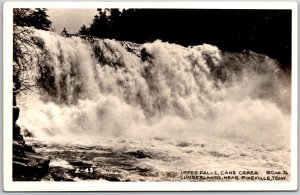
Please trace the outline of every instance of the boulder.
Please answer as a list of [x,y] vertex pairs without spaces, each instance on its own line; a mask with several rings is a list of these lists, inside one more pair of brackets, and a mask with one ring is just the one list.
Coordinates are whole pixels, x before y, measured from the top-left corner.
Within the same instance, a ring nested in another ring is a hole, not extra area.
[[40,181],[42,178],[48,174],[49,165],[50,161],[48,157],[44,157],[34,151],[34,149],[30,146],[26,144],[22,136],[20,135],[22,139],[23,140],[13,140],[13,180],[16,181]]
[[13,106],[13,123],[16,123],[17,119],[18,121],[20,111],[19,107],[15,106]]
[[14,124],[13,129],[13,140],[21,142],[24,142],[25,143],[23,136],[21,134],[21,128],[16,124]]
[[39,181],[48,174],[49,170],[49,165],[50,161],[48,157],[44,157],[39,154],[35,152],[33,148],[25,143],[24,140],[14,140],[13,143],[13,180],[16,181]]
[[36,153],[32,153],[28,152],[23,156],[15,154],[13,156],[13,180],[16,181],[39,181],[48,174],[49,165],[50,161],[48,158],[44,157],[41,156]]

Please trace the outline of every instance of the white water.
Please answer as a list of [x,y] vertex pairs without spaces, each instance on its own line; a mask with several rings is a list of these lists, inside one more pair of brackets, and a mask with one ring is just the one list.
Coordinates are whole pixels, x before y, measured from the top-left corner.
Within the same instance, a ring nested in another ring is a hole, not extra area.
[[140,45],[112,40],[96,40],[92,43],[78,37],[65,38],[50,32],[40,31],[35,31],[34,35],[44,42],[45,49],[51,53],[52,59],[45,66],[54,68],[51,73],[55,81],[54,86],[49,87],[55,92],[51,93],[39,88],[40,94],[28,94],[20,98],[22,107],[21,116],[18,123],[29,130],[38,140],[50,140],[62,143],[69,142],[88,144],[100,141],[104,138],[143,140],[155,137],[160,137],[177,140],[201,139],[202,135],[219,137],[231,140],[245,140],[256,143],[289,144],[290,120],[289,106],[290,102],[290,86],[275,61],[268,57],[251,52],[246,52],[242,54],[221,52],[216,46],[206,44],[188,47],[157,41]]
[[[46,143],[47,147],[39,146],[36,150],[52,157],[51,166],[64,168],[66,172],[74,170],[70,164],[74,161],[90,163],[94,166],[97,173],[118,173],[123,180],[181,181],[179,177],[170,177],[169,172],[177,174],[185,170],[202,170],[206,171],[225,170],[229,171],[258,170],[262,176],[266,170],[289,170],[290,164],[290,89],[289,76],[282,72],[276,62],[267,56],[248,51],[240,53],[221,52],[217,47],[208,44],[186,47],[157,40],[153,43],[137,44],[112,40],[103,40],[74,37],[66,38],[50,32],[34,30],[34,36],[41,46],[40,57],[47,53],[52,57],[43,62],[34,61],[36,69],[32,73],[37,79],[44,75],[42,82],[38,82],[37,93],[28,92],[19,96],[18,100],[21,110],[18,124],[33,134],[34,138],[27,138],[27,143]],[[146,158],[133,160],[125,153],[138,150],[142,151],[151,156]],[[146,168],[150,175],[146,176],[142,173],[129,171],[121,164],[124,160],[137,170]],[[118,154],[124,154],[127,160]]]

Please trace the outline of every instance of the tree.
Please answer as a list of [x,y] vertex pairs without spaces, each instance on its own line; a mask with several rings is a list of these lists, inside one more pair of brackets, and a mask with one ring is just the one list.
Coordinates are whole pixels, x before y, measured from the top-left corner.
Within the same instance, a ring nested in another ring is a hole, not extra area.
[[83,24],[84,25],[80,28],[79,33],[81,35],[88,35],[89,33],[89,29]]
[[90,28],[85,31],[84,25],[79,31],[80,34],[85,33],[85,35],[90,35],[95,36],[101,38],[107,38],[123,40],[129,40],[133,38],[138,37],[139,33],[139,26],[143,25],[147,27],[147,23],[140,23],[136,26],[136,21],[139,21],[140,16],[143,11],[138,12],[136,9],[124,9],[122,10],[114,8],[109,9],[107,8],[103,9],[97,8],[98,14],[94,16],[92,23],[90,24]]
[[108,10],[109,9],[97,9],[98,13],[98,15],[95,15],[93,21],[90,26],[90,35],[96,36],[102,38],[107,38],[107,37],[109,33],[109,16],[107,16]]
[[65,26],[63,30],[61,33],[62,36],[68,37],[69,35],[69,34],[66,29]]
[[47,53],[44,47],[44,42],[40,39],[33,36],[33,29],[25,28],[32,26],[38,29],[49,30],[51,23],[47,18],[48,17],[45,13],[46,9],[24,9],[18,8],[13,10],[13,80],[14,88],[13,90],[14,96],[20,92],[25,90],[29,90],[36,86],[35,80],[35,76],[33,72],[35,68],[35,62],[41,64],[46,63],[47,57],[49,60],[50,54]]
[[50,30],[52,22],[47,18],[49,17],[46,13],[47,9],[43,8],[30,9],[20,8],[15,8],[13,11],[13,16],[14,24],[16,24],[18,26],[32,26],[37,29],[46,30]]
[[14,10],[13,8],[13,23],[17,26],[31,26],[30,16],[32,15],[33,11],[32,9],[19,8],[15,8]]
[[46,13],[47,9],[43,8],[36,8],[33,13],[32,13],[30,17],[32,26],[33,26],[37,29],[46,30],[50,30],[51,24],[52,22],[49,20],[48,19],[49,16]]

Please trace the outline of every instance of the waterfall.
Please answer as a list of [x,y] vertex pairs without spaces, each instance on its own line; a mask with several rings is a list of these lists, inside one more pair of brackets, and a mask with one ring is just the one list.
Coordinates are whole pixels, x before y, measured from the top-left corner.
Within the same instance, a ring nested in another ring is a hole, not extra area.
[[29,130],[38,139],[52,139],[63,143],[67,139],[101,140],[102,137],[146,139],[150,136],[173,137],[177,139],[199,139],[199,135],[207,134],[232,139],[244,139],[256,142],[289,143],[290,121],[290,85],[289,76],[281,70],[277,61],[265,55],[256,53],[252,51],[243,51],[239,53],[221,51],[217,46],[206,44],[186,47],[158,40],[150,43],[138,44],[121,41],[88,37],[64,37],[54,33],[40,30],[34,30],[32,36],[38,39],[42,46],[42,50],[48,55],[46,62],[35,61],[34,78],[37,85],[38,94],[28,93],[19,98],[27,100],[22,103],[23,109],[18,123],[23,127]]

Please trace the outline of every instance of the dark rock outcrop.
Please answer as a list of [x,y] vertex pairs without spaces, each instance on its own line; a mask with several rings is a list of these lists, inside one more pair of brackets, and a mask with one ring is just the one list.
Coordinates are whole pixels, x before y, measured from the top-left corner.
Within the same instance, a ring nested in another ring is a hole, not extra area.
[[[16,151],[18,150],[14,150],[13,161],[13,180],[16,181],[38,181],[42,179],[48,173],[49,165],[50,160],[46,158],[41,156],[33,151],[32,152],[32,148],[24,146],[20,146],[19,144],[14,144],[14,148],[18,148],[20,149],[17,153]],[[29,151],[24,151],[27,150]]]
[[[20,109],[16,105],[16,101],[13,101],[13,113],[13,181],[38,181],[47,175],[49,169],[49,165],[50,161],[47,157],[43,157],[34,151],[32,147],[26,144],[24,139],[21,133],[21,128],[16,123],[19,117]],[[15,100],[15,93],[14,95],[14,99]]]
[[128,155],[133,156],[136,158],[140,159],[144,158],[148,158],[146,157],[150,158],[151,157],[147,155],[144,151],[138,150],[137,151],[133,151],[127,152]]

